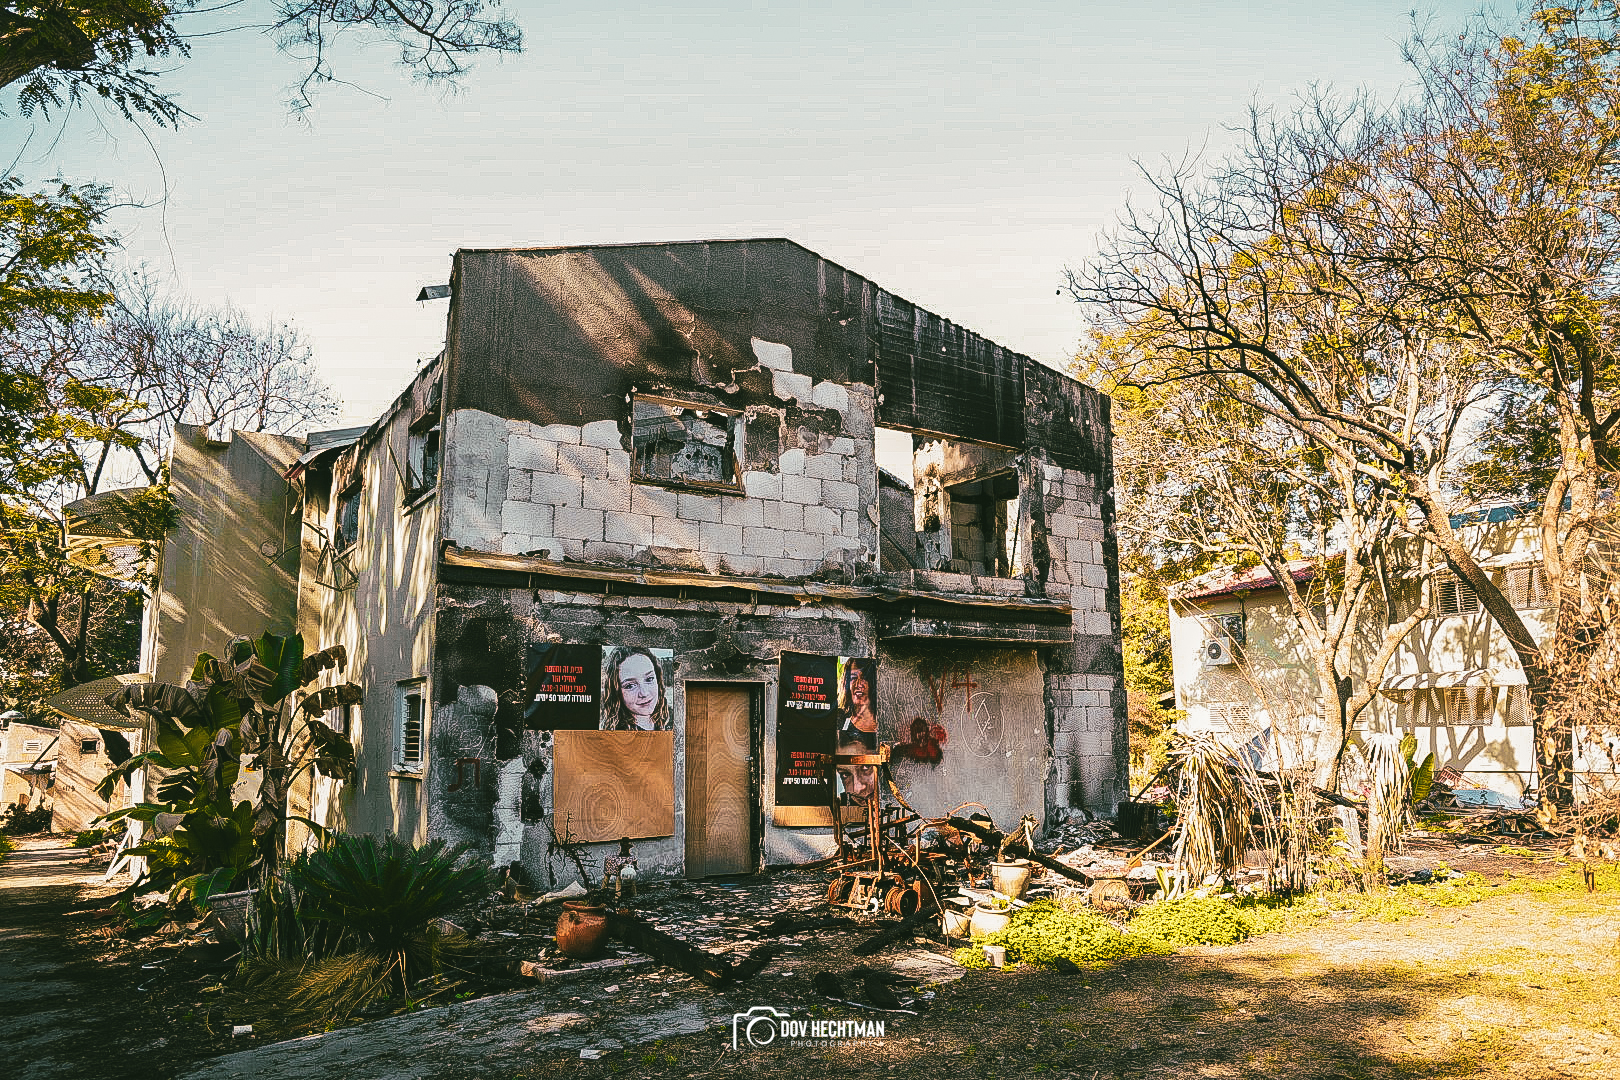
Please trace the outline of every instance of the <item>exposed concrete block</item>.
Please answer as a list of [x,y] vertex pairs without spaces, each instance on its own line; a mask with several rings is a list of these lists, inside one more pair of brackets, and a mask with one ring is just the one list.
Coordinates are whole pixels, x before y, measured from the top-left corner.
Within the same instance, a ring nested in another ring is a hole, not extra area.
[[776,523],[773,525],[768,521],[766,526],[778,528],[785,532],[796,532],[804,530],[804,505],[796,503],[782,503],[777,505]]
[[826,538],[804,532],[783,532],[784,552],[789,557],[804,559],[819,559],[826,549]]
[[455,459],[463,462],[489,465],[505,463],[508,431],[505,419],[474,409],[459,409],[452,413],[447,428],[447,450]]
[[604,420],[586,424],[580,431],[580,441],[582,445],[621,450],[623,448],[621,432],[617,421]]
[[778,371],[791,372],[793,366],[791,349],[788,345],[766,341],[758,338],[751,338],[750,341],[753,352],[761,367]]
[[697,549],[699,545],[699,523],[686,521],[675,517],[655,517],[654,522],[654,546],[672,548],[688,551]]
[[509,532],[502,536],[495,548],[500,554],[519,555],[532,550],[536,550],[546,545],[540,539],[523,533]]
[[631,491],[629,485],[617,482],[588,482],[584,484],[582,505],[586,508],[610,511],[617,513],[623,513],[631,511]]
[[1055,537],[1070,539],[1079,537],[1080,522],[1078,518],[1071,514],[1065,513],[1055,513],[1048,516],[1047,526],[1050,534]]
[[841,524],[840,531],[842,535],[850,537],[859,537],[861,530],[861,513],[857,510],[844,510],[841,515]]
[[794,475],[801,475],[805,473],[806,453],[802,448],[793,448],[781,453],[778,462],[779,471],[783,476]]
[[508,446],[508,463],[511,468],[542,472],[555,472],[557,468],[557,446],[553,443],[527,437],[513,437]]
[[[784,475],[781,479],[782,485],[782,498],[784,502],[791,502],[810,505],[823,503],[823,481],[801,476]],[[828,505],[837,505],[828,500]],[[844,487],[851,486],[839,484]]]
[[764,569],[764,560],[757,557],[744,555],[726,555],[721,558],[720,565],[721,572],[739,575],[754,576],[760,575]]
[[735,498],[721,499],[721,522],[730,525],[759,527],[765,525],[764,505],[758,500],[750,498],[741,499]]
[[832,454],[840,456],[849,456],[856,454],[857,443],[851,438],[844,436],[840,436],[833,439],[826,452]]
[[810,534],[827,535],[835,535],[840,533],[842,524],[842,516],[839,511],[823,506],[806,506],[803,511],[805,531]]
[[604,527],[604,540],[608,542],[632,545],[639,547],[651,546],[654,542],[653,518],[648,515],[629,513],[610,513],[605,516]]
[[631,545],[619,543],[587,541],[585,545],[585,558],[591,561],[612,563],[631,558],[635,553],[635,548]]
[[845,387],[837,383],[828,381],[816,384],[813,389],[813,402],[818,405],[836,410],[841,413],[848,409],[849,403],[849,394]]
[[803,500],[807,502],[816,501],[828,507],[844,510],[859,509],[859,490],[855,484],[839,481],[827,481],[821,483],[821,497],[816,500]]
[[709,522],[704,522],[700,528],[702,550],[719,554],[740,555],[744,553],[743,531],[742,527]]
[[603,448],[586,446],[559,446],[558,451],[558,470],[559,474],[580,476],[587,479],[607,480],[609,476],[607,465],[606,452]]
[[583,541],[600,541],[604,539],[604,516],[602,511],[565,507],[556,509],[555,530],[558,537],[565,540],[572,539]]
[[631,478],[631,458],[629,453],[621,449],[609,448],[606,452],[607,479],[614,482],[628,484]]
[[805,475],[822,480],[845,481],[846,465],[853,466],[843,458],[828,454],[818,454],[808,457],[804,462],[803,471]]
[[1106,591],[1107,586],[1107,573],[1105,567],[1097,563],[1088,563],[1080,568],[1080,583],[1089,588]]
[[579,444],[581,440],[581,430],[577,426],[562,424],[545,425],[541,430],[544,439],[558,445]]
[[871,387],[859,384],[846,386],[850,401],[849,405],[842,413],[842,433],[856,441],[858,445],[869,444],[874,437],[875,429],[875,407],[876,391]]
[[764,499],[780,499],[780,478],[775,474],[764,472],[746,472],[744,476],[744,488],[749,498]]
[[1105,539],[1105,528],[1100,517],[1089,517],[1080,519],[1077,523],[1077,538],[1100,543]]
[[530,499],[535,502],[553,506],[568,506],[577,507],[582,505],[583,482],[580,478],[557,474],[531,473],[530,488]]
[[1113,633],[1113,627],[1111,617],[1107,612],[1098,611],[1076,613],[1075,623],[1076,631],[1087,635],[1107,635]]
[[503,504],[501,519],[503,532],[523,534],[531,536],[548,536],[552,534],[554,525],[554,506],[526,501],[509,501]]
[[681,518],[693,521],[719,523],[721,519],[721,507],[722,497],[692,494],[683,492],[678,495],[677,513]]
[[508,469],[506,496],[505,501],[528,501],[531,497],[531,473],[517,468]]
[[773,370],[772,376],[774,393],[779,398],[811,402],[813,382],[810,376],[782,370]]
[[777,529],[761,528],[745,528],[744,533],[744,554],[771,559],[780,558],[783,554],[783,532]]
[[661,487],[637,484],[631,486],[631,512],[641,514],[645,514],[655,517],[676,517],[678,512],[678,493]]

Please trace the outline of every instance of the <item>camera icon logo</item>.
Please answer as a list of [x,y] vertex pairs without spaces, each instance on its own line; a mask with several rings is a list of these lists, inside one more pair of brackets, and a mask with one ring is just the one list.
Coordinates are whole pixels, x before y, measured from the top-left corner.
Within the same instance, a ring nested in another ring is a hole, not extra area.
[[733,1032],[732,1049],[738,1049],[745,1045],[757,1048],[769,1046],[778,1037],[781,1021],[788,1019],[789,1014],[770,1006],[761,1005],[750,1008],[747,1012],[733,1014]]

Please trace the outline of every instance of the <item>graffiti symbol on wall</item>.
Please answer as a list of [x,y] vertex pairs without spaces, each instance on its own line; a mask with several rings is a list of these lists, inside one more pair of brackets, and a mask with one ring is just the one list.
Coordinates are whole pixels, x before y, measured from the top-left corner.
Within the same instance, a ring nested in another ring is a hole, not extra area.
[[966,737],[969,749],[978,756],[991,756],[1003,750],[1004,728],[999,694],[986,694],[982,693],[972,698],[972,704],[967,714]]

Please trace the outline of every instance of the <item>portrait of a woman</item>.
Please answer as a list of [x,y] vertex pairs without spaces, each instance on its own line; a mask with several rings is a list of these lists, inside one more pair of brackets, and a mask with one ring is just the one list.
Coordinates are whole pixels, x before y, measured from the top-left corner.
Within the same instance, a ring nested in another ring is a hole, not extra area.
[[664,679],[663,663],[649,648],[621,646],[608,651],[603,670],[603,711],[601,729],[625,731],[667,731],[673,729],[673,719]]
[[869,752],[877,748],[877,724],[874,708],[875,663],[871,658],[851,658],[842,659],[843,670],[839,685],[839,708],[844,720],[838,732],[839,743],[858,741]]

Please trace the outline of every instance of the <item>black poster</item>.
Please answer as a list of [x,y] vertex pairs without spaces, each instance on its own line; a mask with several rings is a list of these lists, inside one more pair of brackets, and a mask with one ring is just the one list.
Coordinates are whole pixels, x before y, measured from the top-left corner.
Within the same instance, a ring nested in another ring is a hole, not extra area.
[[599,645],[530,644],[527,655],[527,706],[525,714],[525,727],[532,730],[585,730],[598,728],[601,722],[601,695],[602,649]]
[[838,720],[838,657],[783,653],[780,658],[780,676],[777,714],[775,804],[781,806],[826,806],[833,802],[833,793],[829,787],[830,763]]

